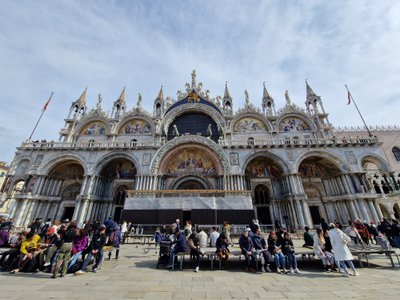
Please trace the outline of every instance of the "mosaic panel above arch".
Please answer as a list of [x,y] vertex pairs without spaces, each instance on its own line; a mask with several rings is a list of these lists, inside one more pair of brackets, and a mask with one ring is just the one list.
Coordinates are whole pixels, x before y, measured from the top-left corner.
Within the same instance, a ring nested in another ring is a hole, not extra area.
[[234,124],[233,129],[234,132],[247,132],[264,131],[266,130],[266,126],[259,120],[255,118],[247,117],[245,117],[240,119]]
[[202,149],[197,147],[185,147],[169,159],[165,169],[168,175],[179,175],[189,173],[199,173],[206,176],[212,176],[217,174],[215,163],[214,164],[215,159]]
[[281,177],[283,173],[282,171],[277,164],[274,163],[271,159],[264,157],[257,157],[250,161],[250,162],[246,167],[245,171],[245,175],[249,177],[272,177],[277,178]]
[[287,117],[282,120],[279,124],[279,131],[284,132],[297,132],[310,131],[312,130],[310,126],[305,122],[302,119],[294,117]]
[[325,158],[319,157],[310,157],[301,162],[299,168],[299,172],[302,177],[319,177],[317,178],[326,177],[330,177],[338,176],[342,173],[337,166]]
[[151,134],[151,125],[147,122],[143,120],[139,119],[134,119],[129,121],[120,129],[119,135],[120,134]]
[[105,135],[106,133],[106,126],[103,122],[95,121],[97,122],[92,122],[85,126],[81,131],[81,135]]

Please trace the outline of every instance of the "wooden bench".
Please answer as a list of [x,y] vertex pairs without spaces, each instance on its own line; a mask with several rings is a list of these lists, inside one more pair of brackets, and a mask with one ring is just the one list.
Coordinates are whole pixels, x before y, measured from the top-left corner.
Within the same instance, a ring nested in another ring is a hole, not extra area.
[[363,268],[363,264],[362,260],[363,256],[366,260],[368,267],[370,267],[369,256],[372,255],[384,255],[389,258],[390,261],[393,268],[395,267],[395,264],[392,255],[394,255],[397,259],[399,266],[400,264],[399,254],[397,254],[395,250],[391,250],[389,249],[385,250],[381,249],[382,250],[376,249],[378,250],[372,249],[364,249],[362,250],[352,250],[351,253],[355,256],[357,256],[361,268]]

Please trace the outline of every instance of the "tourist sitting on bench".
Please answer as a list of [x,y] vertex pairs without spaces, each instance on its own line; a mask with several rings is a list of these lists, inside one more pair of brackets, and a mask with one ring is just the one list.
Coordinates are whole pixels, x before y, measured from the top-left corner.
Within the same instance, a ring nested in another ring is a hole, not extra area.
[[250,228],[246,228],[239,239],[239,243],[241,250],[242,255],[244,255],[245,259],[245,271],[248,272],[255,272],[255,270],[251,266],[252,263],[255,263],[255,260],[253,252],[254,248],[252,239],[249,236],[249,231],[251,231],[251,229]]
[[314,235],[310,233],[310,229],[307,225],[305,228],[305,231],[303,235],[304,241],[303,247],[309,248],[313,248],[314,242],[314,238],[313,240]]
[[186,252],[187,248],[187,245],[185,235],[180,231],[178,227],[177,226],[174,233],[175,239],[173,243],[176,246],[172,249],[169,261],[169,263],[166,268],[172,268],[173,260],[176,255],[180,252]]
[[223,234],[220,234],[216,241],[216,253],[218,257],[221,262],[221,268],[224,269],[229,258],[229,254],[230,252],[228,248],[230,244],[230,240],[222,233]]
[[323,264],[324,268],[324,271],[330,272],[333,267],[334,269],[334,258],[333,254],[327,251],[326,248],[326,242],[325,238],[324,233],[322,229],[318,228],[315,235],[314,236],[314,243],[313,250],[314,254],[318,256],[321,260]]
[[294,245],[289,233],[285,232],[283,236],[283,240],[282,249],[283,254],[288,257],[290,268],[290,273],[300,273],[299,269],[297,267],[297,261],[295,256],[295,252]]
[[255,235],[253,237],[253,241],[254,247],[257,253],[260,255],[262,267],[261,266],[261,271],[266,272],[271,272],[270,265],[272,261],[272,256],[270,252],[268,251],[266,242],[264,238],[261,234],[261,232],[260,228],[257,228],[256,231]]

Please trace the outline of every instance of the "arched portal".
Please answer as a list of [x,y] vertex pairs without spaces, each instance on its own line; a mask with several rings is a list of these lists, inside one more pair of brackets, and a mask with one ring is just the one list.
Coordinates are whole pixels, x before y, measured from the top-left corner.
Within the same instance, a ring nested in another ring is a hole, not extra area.
[[200,189],[220,189],[220,180],[222,173],[222,166],[217,154],[210,149],[204,146],[195,144],[186,144],[175,148],[164,156],[160,164],[160,173],[162,176],[163,188],[168,190],[191,189],[195,189],[196,186]]
[[127,191],[129,187],[125,185],[120,185],[122,186],[118,186],[114,193],[113,199],[114,211],[113,215],[113,219],[119,222],[120,222],[122,212],[125,202],[127,195]]
[[272,224],[276,219],[280,219],[282,222],[282,217],[287,215],[287,213],[282,211],[283,207],[280,202],[284,197],[288,190],[282,168],[271,158],[264,156],[258,156],[249,161],[249,162],[245,168],[245,177],[247,188],[252,191],[253,204],[256,216],[261,224]]
[[209,186],[205,180],[197,176],[185,176],[177,180],[173,187],[173,189],[180,190],[204,190],[209,189]]
[[103,198],[111,198],[113,199],[112,203],[108,202],[104,202],[100,204],[101,208],[98,211],[98,215],[91,218],[106,218],[110,216],[114,218],[115,221],[120,221],[121,214],[124,206],[127,194],[126,191],[135,189],[137,170],[135,163],[124,157],[116,157],[108,162],[103,166],[97,179],[96,187],[93,192],[97,196]]
[[271,199],[270,192],[267,186],[263,184],[259,184],[254,188],[253,195],[253,204],[255,205],[257,214],[257,218],[261,224],[272,224],[271,214],[270,209]]
[[334,162],[327,158],[318,156],[312,156],[303,160],[300,164],[298,169],[307,199],[308,208],[310,217],[313,224],[320,224],[321,219],[322,217],[328,220],[338,220],[343,223],[352,218],[351,217],[345,204],[329,202],[325,201],[325,199],[333,196],[337,196],[346,194],[346,190],[344,186],[343,179],[340,177],[342,174],[340,169]]
[[67,219],[72,220],[74,215],[77,197],[80,194],[83,181],[84,170],[81,164],[75,161],[64,161],[51,168],[47,176],[47,183],[41,192],[44,196],[56,196],[61,197],[61,201],[58,212],[57,209],[57,203],[51,204],[50,205],[47,216],[53,219]]

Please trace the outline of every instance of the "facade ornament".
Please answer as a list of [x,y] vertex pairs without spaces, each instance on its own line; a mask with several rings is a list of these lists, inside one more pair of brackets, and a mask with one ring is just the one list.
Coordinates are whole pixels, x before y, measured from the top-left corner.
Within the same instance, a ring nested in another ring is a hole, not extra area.
[[158,118],[155,122],[155,132],[156,134],[160,134],[160,121]]
[[101,108],[102,102],[102,98],[101,94],[98,94],[98,95],[97,110],[100,111],[102,110],[102,106]]
[[177,93],[177,99],[179,100],[183,99],[183,94],[181,90],[178,90]]
[[245,105],[247,108],[250,104],[248,91],[246,90],[244,91],[245,99]]
[[209,124],[207,130],[207,134],[208,138],[211,138],[212,134],[212,131],[211,124]]
[[215,101],[216,99],[216,104],[220,109],[221,107],[221,100],[222,100],[221,96],[216,96]]
[[179,132],[177,127],[175,123],[173,126],[173,134],[175,137],[179,137]]
[[192,87],[193,89],[196,88],[196,72],[194,69],[191,75],[192,79]]
[[287,105],[291,105],[291,100],[288,93],[288,91],[287,89],[285,93],[285,97],[287,104]]
[[140,93],[138,93],[137,107],[138,109],[141,108],[142,97]]
[[172,98],[168,97],[166,99],[166,106],[167,108],[171,106],[171,99]]

